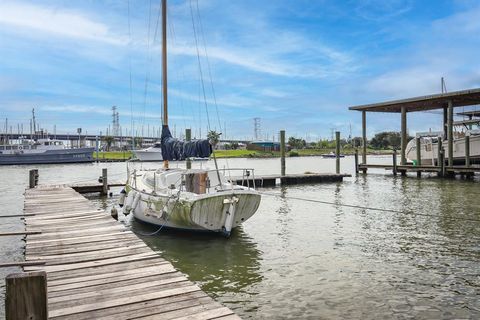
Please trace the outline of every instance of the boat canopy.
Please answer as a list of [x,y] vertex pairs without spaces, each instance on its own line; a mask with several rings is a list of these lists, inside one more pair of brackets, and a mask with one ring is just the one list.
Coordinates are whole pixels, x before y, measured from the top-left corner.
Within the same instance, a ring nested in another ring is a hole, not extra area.
[[211,155],[212,151],[212,147],[207,139],[203,139],[201,140],[183,141],[172,137],[169,127],[164,125],[162,128],[161,142],[162,156],[164,160],[172,161],[177,160],[184,160],[188,158],[207,158]]

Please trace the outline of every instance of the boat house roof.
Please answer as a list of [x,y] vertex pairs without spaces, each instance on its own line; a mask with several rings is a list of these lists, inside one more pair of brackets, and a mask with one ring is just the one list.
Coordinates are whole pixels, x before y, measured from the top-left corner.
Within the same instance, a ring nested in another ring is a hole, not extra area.
[[480,104],[480,88],[473,89],[453,92],[431,95],[417,97],[405,99],[362,105],[349,107],[350,110],[373,112],[379,112],[400,113],[403,106],[406,107],[406,112],[424,111],[428,110],[441,109],[447,106],[449,101],[452,101],[453,107],[467,106]]

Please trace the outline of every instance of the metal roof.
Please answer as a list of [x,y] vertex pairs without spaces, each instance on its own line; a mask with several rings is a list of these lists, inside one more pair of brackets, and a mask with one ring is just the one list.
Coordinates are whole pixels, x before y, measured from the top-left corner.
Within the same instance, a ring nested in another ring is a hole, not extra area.
[[480,88],[473,89],[439,94],[423,96],[405,99],[355,106],[349,107],[350,110],[373,112],[383,112],[400,113],[402,108],[405,107],[407,112],[423,111],[429,110],[440,109],[448,105],[448,101],[452,101],[454,107],[474,105],[480,104]]

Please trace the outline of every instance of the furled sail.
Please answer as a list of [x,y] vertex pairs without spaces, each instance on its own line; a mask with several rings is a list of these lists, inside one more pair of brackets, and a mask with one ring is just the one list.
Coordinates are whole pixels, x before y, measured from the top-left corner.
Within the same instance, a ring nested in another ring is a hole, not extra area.
[[208,158],[212,152],[212,148],[208,140],[204,139],[201,140],[183,141],[172,137],[169,127],[164,125],[162,128],[161,142],[162,156],[164,160],[172,161],[177,160],[184,160],[187,158]]

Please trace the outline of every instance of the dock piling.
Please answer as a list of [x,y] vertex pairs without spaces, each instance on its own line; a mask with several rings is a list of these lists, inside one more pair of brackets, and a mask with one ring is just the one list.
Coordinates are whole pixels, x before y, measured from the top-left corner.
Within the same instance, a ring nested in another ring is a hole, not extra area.
[[27,319],[44,320],[48,319],[47,294],[47,274],[43,271],[33,271],[35,272],[17,273],[11,274],[6,277],[5,316],[6,320],[20,320]]
[[395,148],[393,151],[392,157],[393,161],[393,165],[392,170],[394,176],[398,175],[397,174],[397,151]]
[[[421,142],[420,137],[417,137],[416,140],[416,150],[417,166],[421,166],[422,165],[421,156]],[[421,172],[419,169],[417,172],[417,177],[421,177]]]
[[102,195],[107,195],[108,193],[108,189],[107,172],[107,168],[103,168],[102,171],[102,182],[103,186],[102,191]]
[[[366,126],[366,111],[362,111],[362,150],[363,148],[362,157],[362,164],[366,165],[367,163],[367,145]],[[366,173],[367,172],[367,168],[365,167],[362,169],[363,173]]]
[[468,167],[470,166],[470,137],[471,136],[467,135],[465,137],[465,166]]
[[358,174],[359,172],[358,154],[358,148],[355,148],[354,160],[355,164],[355,173]]
[[286,172],[285,152],[285,130],[281,130],[280,133],[280,143],[281,161],[281,176],[285,176]]
[[[185,137],[186,141],[191,141],[191,130],[192,129],[188,128],[186,129],[185,130]],[[187,158],[186,161],[186,169],[191,169],[191,162],[190,158]]]
[[31,169],[29,172],[29,188],[35,188],[38,184],[38,177],[39,179],[38,169]]
[[336,138],[336,173],[339,174],[340,172],[340,132],[338,131],[335,132]]
[[[407,115],[406,108],[404,105],[401,109],[401,165],[406,165],[406,156],[407,136]],[[402,174],[403,176],[403,171]]]

